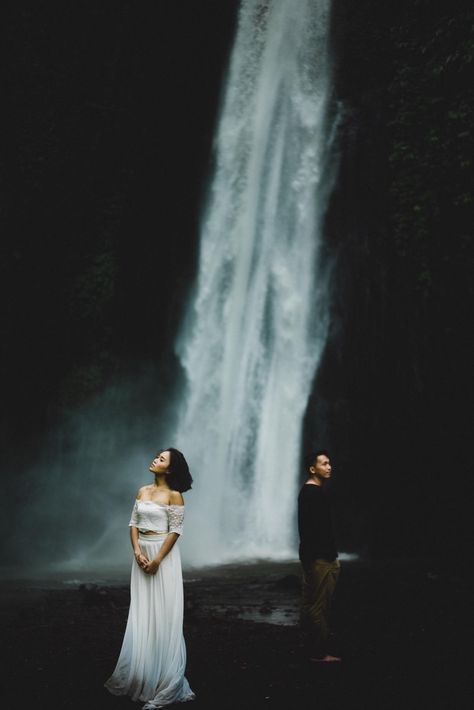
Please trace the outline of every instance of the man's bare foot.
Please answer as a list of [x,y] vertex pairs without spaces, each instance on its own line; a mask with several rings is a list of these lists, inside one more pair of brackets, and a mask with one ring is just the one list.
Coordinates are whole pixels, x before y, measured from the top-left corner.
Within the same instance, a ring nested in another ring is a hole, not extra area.
[[328,654],[324,655],[326,656],[320,658],[314,657],[310,658],[311,663],[312,662],[341,662],[342,658],[338,657]]

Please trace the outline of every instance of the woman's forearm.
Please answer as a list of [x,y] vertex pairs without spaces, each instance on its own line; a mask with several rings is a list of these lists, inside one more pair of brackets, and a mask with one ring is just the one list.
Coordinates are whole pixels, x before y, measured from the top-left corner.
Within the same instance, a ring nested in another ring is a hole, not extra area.
[[176,542],[179,537],[179,533],[170,532],[167,536],[162,545],[158,554],[153,560],[159,564],[170,551]]
[[138,529],[135,527],[131,526],[130,529],[130,537],[133,550],[135,555],[141,553],[141,551],[138,540]]

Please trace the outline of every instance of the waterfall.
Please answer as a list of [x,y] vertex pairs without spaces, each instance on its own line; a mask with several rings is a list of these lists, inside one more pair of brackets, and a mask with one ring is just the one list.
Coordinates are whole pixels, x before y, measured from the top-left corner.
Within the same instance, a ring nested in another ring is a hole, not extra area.
[[299,477],[302,423],[317,366],[324,346],[328,322],[327,276],[320,267],[321,228],[331,182],[330,148],[336,120],[329,118],[330,69],[328,46],[330,0],[242,0],[215,141],[215,166],[202,219],[197,283],[176,346],[186,377],[186,390],[174,440],[188,458],[196,483],[187,497],[187,532],[182,541],[185,562],[197,564],[256,558],[282,558],[295,556],[295,514]]

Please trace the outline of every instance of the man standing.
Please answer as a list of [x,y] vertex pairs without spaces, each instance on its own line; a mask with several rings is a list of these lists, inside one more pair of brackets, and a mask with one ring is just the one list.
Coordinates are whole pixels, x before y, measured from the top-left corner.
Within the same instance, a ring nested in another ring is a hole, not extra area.
[[325,662],[337,662],[341,660],[338,656],[331,655],[328,651],[329,629],[329,616],[332,596],[340,573],[340,564],[338,560],[328,496],[323,489],[331,474],[331,465],[327,451],[319,450],[311,453],[307,460],[308,478],[302,487],[298,497],[298,524],[300,539],[299,555],[303,570],[302,620],[310,642],[310,656],[312,661]]

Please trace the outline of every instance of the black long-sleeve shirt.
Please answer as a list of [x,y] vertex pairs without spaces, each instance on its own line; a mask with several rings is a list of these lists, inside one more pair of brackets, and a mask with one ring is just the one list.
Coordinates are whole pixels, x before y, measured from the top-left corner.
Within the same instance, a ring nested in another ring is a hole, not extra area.
[[329,496],[323,490],[322,486],[310,484],[303,484],[298,497],[298,524],[300,539],[299,555],[301,562],[305,564],[317,559],[324,559],[328,561],[334,561],[337,557],[337,552],[331,515]]

